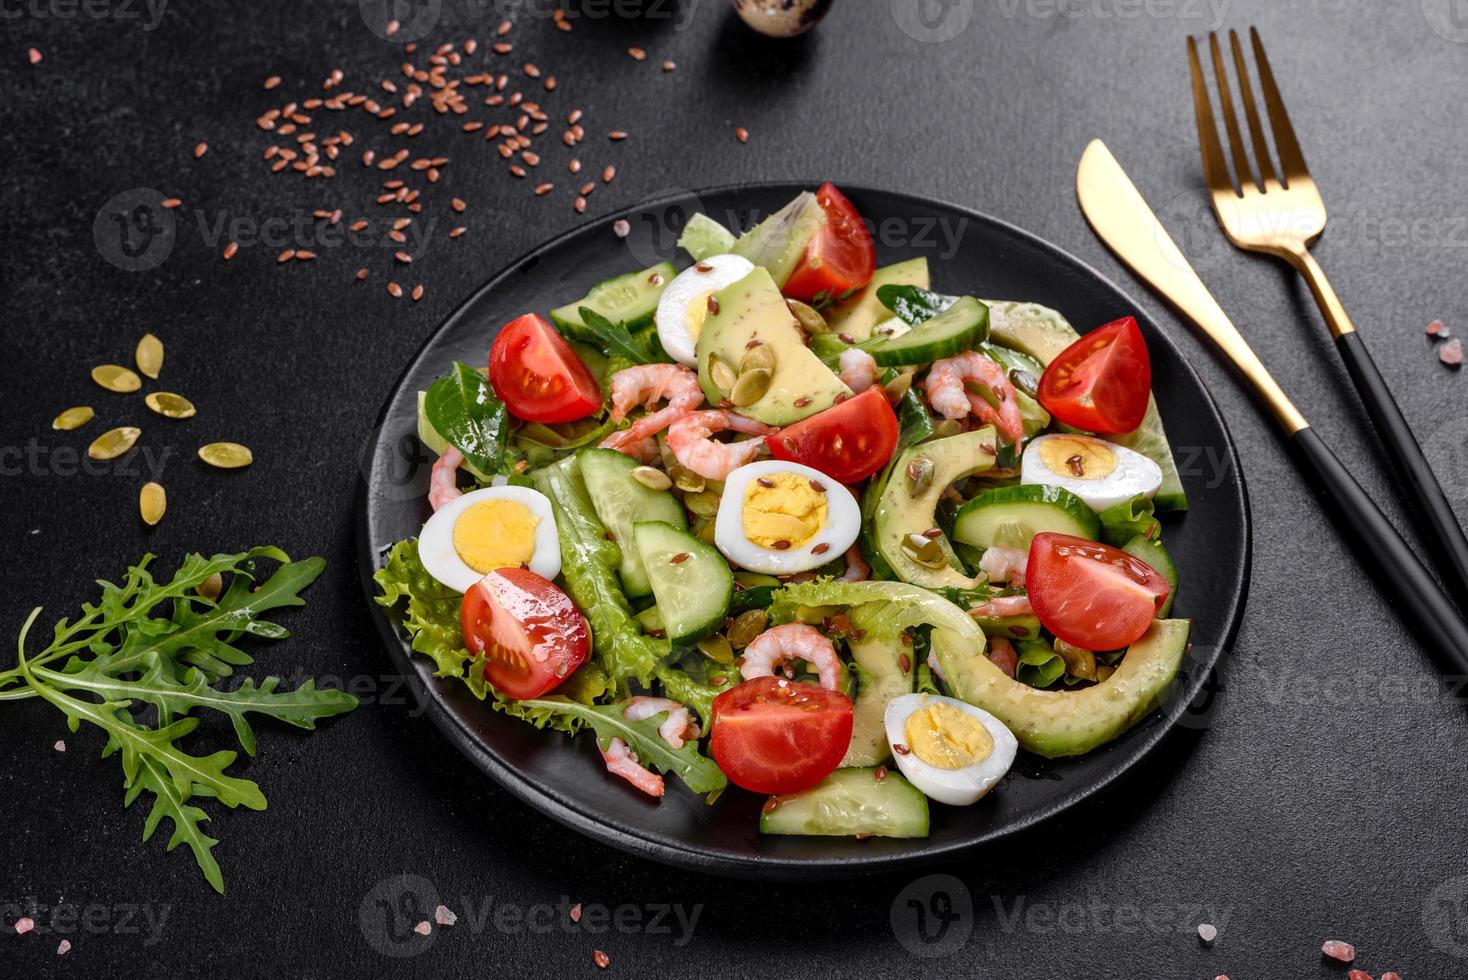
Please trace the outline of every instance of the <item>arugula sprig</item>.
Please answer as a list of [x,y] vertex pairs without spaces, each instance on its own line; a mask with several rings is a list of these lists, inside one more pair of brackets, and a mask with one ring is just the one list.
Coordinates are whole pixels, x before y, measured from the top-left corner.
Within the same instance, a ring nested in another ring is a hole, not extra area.
[[[261,715],[311,730],[319,719],[351,711],[358,701],[344,692],[318,688],[309,680],[294,690],[281,690],[278,677],[246,681],[230,690],[218,685],[237,668],[253,663],[253,657],[236,645],[243,636],[277,640],[289,635],[285,629],[261,617],[271,610],[302,606],[299,593],[319,576],[325,564],[319,557],[293,563],[280,549],[258,548],[242,553],[211,556],[188,555],[170,582],[156,582],[150,570],[151,555],[130,568],[121,584],[101,581],[101,600],[84,606],[78,619],[57,622],[50,644],[28,656],[25,645],[42,609],[33,609],[17,639],[17,667],[0,673],[0,700],[41,699],[61,711],[73,733],[84,721],[108,734],[102,757],[119,756],[124,776],[124,807],[148,792],[154,801],[143,827],[143,840],[149,840],[165,817],[175,826],[167,850],[187,843],[207,881],[222,894],[224,877],[212,852],[218,841],[201,830],[209,815],[190,800],[211,798],[230,808],[266,809],[266,798],[254,781],[227,773],[238,754],[228,749],[197,756],[181,743],[199,727],[201,710],[213,710],[228,718],[242,750],[254,756],[258,744],[247,715]],[[198,588],[216,575],[230,578],[215,600],[199,593]],[[282,563],[265,581],[256,583],[256,562],[262,558]]]
[[597,341],[610,356],[623,358],[636,365],[668,361],[654,340],[655,331],[643,331],[636,334],[632,333],[622,324],[615,324],[592,308],[583,306],[579,310],[586,332]]

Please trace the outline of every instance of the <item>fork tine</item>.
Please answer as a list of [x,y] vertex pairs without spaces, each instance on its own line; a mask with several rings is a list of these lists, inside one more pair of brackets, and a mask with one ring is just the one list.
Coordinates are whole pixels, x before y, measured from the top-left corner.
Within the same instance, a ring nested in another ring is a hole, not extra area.
[[1217,191],[1228,190],[1237,196],[1238,192],[1231,179],[1218,137],[1206,83],[1194,37],[1188,36],[1187,41],[1197,126],[1205,179],[1210,189]]
[[1243,105],[1262,185],[1276,179],[1268,148],[1253,95],[1247,67],[1242,48],[1236,31],[1230,30],[1230,41]]
[[1287,182],[1293,178],[1308,177],[1309,173],[1288,117],[1257,29],[1251,27],[1250,31],[1260,82],[1280,159],[1280,165]]
[[1219,90],[1219,96],[1224,118],[1225,127],[1236,168],[1240,190],[1244,189],[1246,184],[1254,182],[1253,176],[1234,109],[1225,65],[1216,33],[1210,33],[1209,40],[1215,75]]

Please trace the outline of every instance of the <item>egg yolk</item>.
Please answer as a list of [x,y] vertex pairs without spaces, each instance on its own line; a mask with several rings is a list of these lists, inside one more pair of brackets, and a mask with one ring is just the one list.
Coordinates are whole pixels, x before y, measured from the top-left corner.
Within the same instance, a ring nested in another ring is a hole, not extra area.
[[827,520],[827,495],[807,477],[791,472],[771,473],[751,481],[745,490],[742,512],[742,527],[746,538],[757,546],[773,550],[785,550],[802,547],[821,531]]
[[684,314],[685,324],[689,337],[696,343],[699,337],[703,324],[709,313],[708,299],[715,292],[711,290],[695,297],[686,305]]
[[1047,469],[1058,475],[1079,479],[1098,480],[1107,476],[1115,470],[1118,464],[1117,454],[1102,440],[1081,437],[1063,436],[1044,440],[1040,445],[1040,456]]
[[535,531],[540,519],[523,504],[508,499],[487,499],[467,508],[456,521],[453,530],[453,545],[460,558],[472,569],[482,574],[504,567],[518,567],[530,563],[535,549]]
[[941,701],[917,709],[909,716],[904,727],[904,735],[908,747],[915,756],[936,768],[954,770],[974,765],[991,755],[994,749],[993,738],[979,720],[965,712]]

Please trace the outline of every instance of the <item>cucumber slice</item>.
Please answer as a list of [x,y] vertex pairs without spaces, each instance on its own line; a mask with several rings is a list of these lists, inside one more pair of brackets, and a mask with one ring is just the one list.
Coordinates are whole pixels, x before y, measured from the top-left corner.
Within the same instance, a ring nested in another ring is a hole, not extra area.
[[1157,619],[1166,619],[1172,609],[1179,584],[1179,577],[1173,560],[1159,541],[1142,536],[1136,536],[1122,546],[1122,550],[1152,567],[1168,581],[1170,587],[1168,596],[1157,615]]
[[661,620],[670,641],[678,645],[691,643],[711,633],[723,623],[733,594],[734,576],[727,562],[716,549],[674,525],[659,521],[639,522],[634,525],[635,545],[655,597]]
[[695,212],[688,219],[677,242],[678,246],[688,252],[695,262],[702,261],[713,256],[729,253],[736,241],[734,234],[717,221],[700,212]]
[[1026,550],[1036,534],[1048,531],[1099,541],[1100,523],[1094,511],[1077,496],[1064,488],[1032,484],[997,488],[980,494],[964,504],[956,516],[953,534],[955,540],[983,549],[999,545]]
[[581,307],[589,307],[614,324],[622,324],[630,333],[651,326],[662,291],[678,272],[670,262],[663,262],[644,270],[626,273],[603,281],[592,287],[583,299],[551,311],[551,320],[567,338],[600,346],[598,339],[587,332],[579,311]]
[[649,489],[630,474],[640,464],[623,454],[609,449],[589,448],[578,453],[577,462],[591,502],[600,521],[613,536],[622,556],[620,571],[623,587],[629,597],[647,596],[652,590],[636,547],[632,547],[634,523],[638,521],[664,521],[677,527],[686,526],[683,507],[670,491]]
[[1014,641],[1040,638],[1042,625],[1034,614],[1002,617],[975,617],[975,622],[987,637],[1002,637]]
[[876,779],[876,768],[840,768],[816,786],[799,794],[772,797],[762,809],[759,829],[762,834],[817,836],[867,835],[898,838],[927,837],[929,832],[929,811],[927,798],[898,773],[888,771],[882,779]]
[[972,349],[988,337],[988,308],[971,297],[962,297],[956,303],[906,332],[892,337],[867,349],[877,364],[885,366],[924,364]]

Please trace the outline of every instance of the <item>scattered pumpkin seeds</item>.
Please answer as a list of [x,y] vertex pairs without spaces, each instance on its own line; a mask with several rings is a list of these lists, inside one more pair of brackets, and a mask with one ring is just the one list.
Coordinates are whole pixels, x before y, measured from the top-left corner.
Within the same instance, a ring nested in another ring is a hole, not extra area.
[[138,391],[142,385],[142,379],[133,371],[123,366],[108,364],[104,364],[93,368],[91,372],[92,379],[100,386],[107,390],[118,393],[130,393]]
[[931,485],[935,475],[936,465],[930,457],[920,453],[908,462],[905,471],[908,495],[913,498],[921,496]]
[[684,502],[686,507],[694,516],[702,518],[713,518],[718,514],[721,496],[711,491],[685,493]]
[[786,300],[788,307],[804,332],[809,335],[825,334],[829,332],[828,324],[820,312],[813,307],[798,300]]
[[93,410],[90,406],[77,406],[63,411],[53,420],[52,425],[53,430],[68,431],[77,429],[89,422],[96,416]]
[[89,457],[98,460],[110,460],[122,455],[132,448],[142,432],[138,427],[124,426],[112,429],[105,432],[92,442],[87,451]]
[[730,394],[730,399],[736,407],[745,407],[753,404],[768,394],[772,381],[772,372],[765,368],[756,368],[744,372],[738,378]]
[[773,350],[770,345],[761,343],[747,350],[741,359],[740,366],[741,372],[763,369],[773,372],[776,365],[776,358]]
[[631,473],[634,479],[645,487],[654,490],[666,490],[672,487],[672,481],[668,475],[662,471],[650,466],[642,465],[634,468]]
[[938,538],[930,538],[922,534],[908,534],[903,539],[901,549],[904,554],[917,563],[929,568],[941,568],[947,565],[947,556]]
[[199,448],[198,455],[201,460],[214,467],[227,469],[240,468],[250,465],[253,460],[252,452],[246,447],[237,443],[227,442],[217,442],[208,444]]
[[161,521],[166,510],[166,492],[163,486],[155,482],[148,482],[141,489],[139,499],[140,513],[143,521],[150,526],[155,526]]
[[727,632],[729,641],[735,649],[742,649],[754,641],[765,629],[768,623],[768,614],[763,609],[750,609],[736,617]]
[[711,546],[715,546],[715,534],[716,526],[713,520],[704,518],[700,518],[695,522],[694,535],[701,541]]
[[135,351],[135,360],[139,371],[145,376],[151,379],[158,379],[164,360],[164,348],[161,340],[151,333],[146,333],[140,340]]
[[668,469],[669,475],[678,489],[687,493],[698,493],[706,490],[707,482],[705,478],[680,464],[674,463]]
[[148,393],[145,397],[145,403],[150,410],[164,417],[174,419],[184,419],[192,417],[197,413],[195,407],[186,397],[170,392],[157,391]]
[[717,633],[698,641],[696,645],[705,655],[722,664],[733,664],[734,656],[732,646],[729,641],[724,635]]

